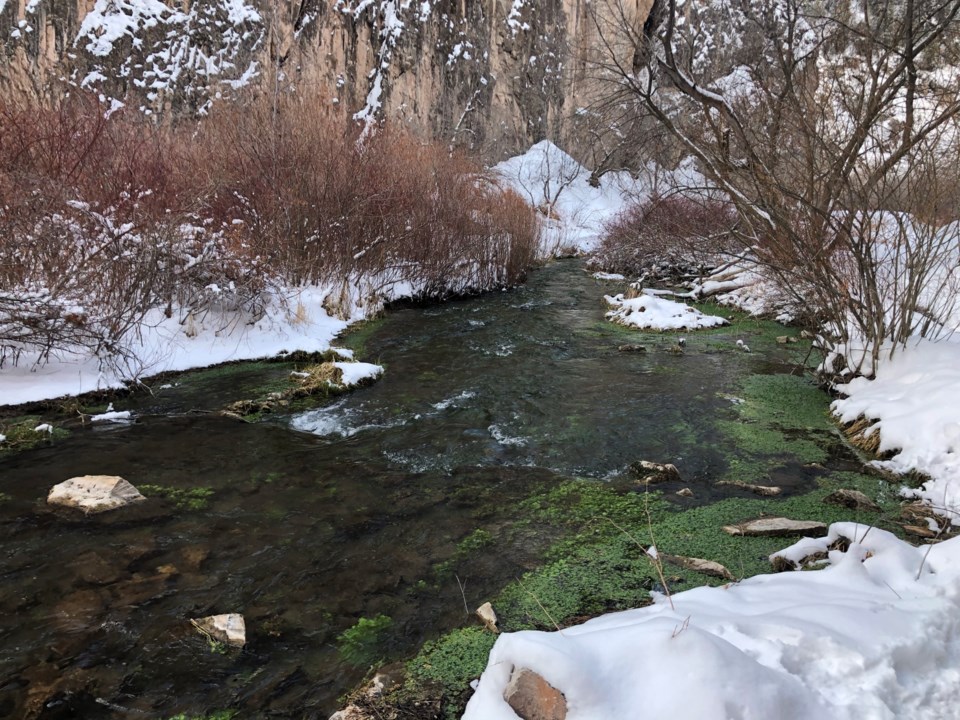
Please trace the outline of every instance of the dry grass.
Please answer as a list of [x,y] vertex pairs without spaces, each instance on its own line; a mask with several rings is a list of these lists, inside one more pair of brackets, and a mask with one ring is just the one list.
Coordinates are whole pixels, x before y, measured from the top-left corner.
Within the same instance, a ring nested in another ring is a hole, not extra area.
[[873,455],[878,455],[881,440],[879,430],[871,430],[877,421],[861,415],[859,418],[848,424],[843,429],[844,433],[851,444],[860,450]]

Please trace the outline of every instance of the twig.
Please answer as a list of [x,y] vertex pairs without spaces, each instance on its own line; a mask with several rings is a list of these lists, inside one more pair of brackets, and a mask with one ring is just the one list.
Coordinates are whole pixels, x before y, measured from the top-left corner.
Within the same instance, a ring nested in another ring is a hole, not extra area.
[[458,575],[454,574],[456,579],[462,596],[465,612],[468,616],[470,614],[467,601],[465,595],[465,582],[461,582]]

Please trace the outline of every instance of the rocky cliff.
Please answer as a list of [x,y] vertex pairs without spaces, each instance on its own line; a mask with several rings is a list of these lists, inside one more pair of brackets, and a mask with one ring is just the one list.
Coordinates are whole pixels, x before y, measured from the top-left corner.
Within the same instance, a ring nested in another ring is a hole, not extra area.
[[[94,90],[113,101],[142,108],[146,112],[204,112],[217,98],[251,86],[265,93],[278,88],[307,88],[364,123],[385,118],[401,121],[422,133],[497,155],[524,147],[544,137],[559,138],[592,101],[592,62],[598,51],[598,37],[587,0],[193,0],[0,0],[0,96],[54,96],[68,83]],[[626,0],[628,21],[641,26],[653,0]]]

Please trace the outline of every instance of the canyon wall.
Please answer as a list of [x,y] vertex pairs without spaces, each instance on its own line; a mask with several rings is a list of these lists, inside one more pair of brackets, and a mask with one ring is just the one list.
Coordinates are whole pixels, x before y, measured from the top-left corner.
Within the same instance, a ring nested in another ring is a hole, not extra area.
[[[0,0],[0,97],[54,97],[72,84],[99,93],[109,102],[139,107],[145,113],[204,113],[222,96],[244,92],[307,91],[365,123],[386,119],[405,123],[421,134],[479,150],[493,158],[518,150],[546,137],[560,141],[579,123],[588,122],[598,88],[595,61],[604,54],[588,0],[293,0],[282,2],[259,0]],[[654,0],[624,0],[624,22],[641,27]]]

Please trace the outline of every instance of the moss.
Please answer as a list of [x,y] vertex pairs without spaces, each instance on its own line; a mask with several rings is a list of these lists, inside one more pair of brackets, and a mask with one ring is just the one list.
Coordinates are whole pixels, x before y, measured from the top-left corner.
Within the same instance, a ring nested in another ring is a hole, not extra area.
[[809,430],[828,430],[831,426],[828,413],[829,397],[807,378],[783,374],[749,376],[742,384],[742,395],[745,402],[737,407],[740,416],[747,421],[769,424],[773,423],[784,429]]
[[199,715],[195,715],[183,713],[171,717],[167,720],[230,720],[236,716],[238,712],[230,710],[222,710],[207,714]]
[[0,492],[0,503],[2,503],[10,501],[13,498],[8,494]]
[[358,356],[364,355],[369,341],[382,325],[382,319],[378,319],[367,320],[351,325],[349,331],[340,338],[344,345],[353,351]]
[[207,508],[214,491],[210,488],[178,488],[149,484],[137,486],[141,493],[149,497],[162,497],[174,503],[178,509],[195,510],[202,510]]
[[432,691],[449,698],[456,698],[468,691],[470,681],[480,675],[486,666],[489,653],[496,639],[495,634],[478,627],[469,627],[455,630],[434,641],[425,644],[417,655],[407,665],[406,692],[421,693],[424,686],[430,686]]
[[392,625],[392,619],[388,616],[380,614],[372,618],[360,618],[355,625],[342,632],[337,638],[338,651],[343,659],[352,665],[360,667],[370,666],[381,658],[380,649],[387,633]]

